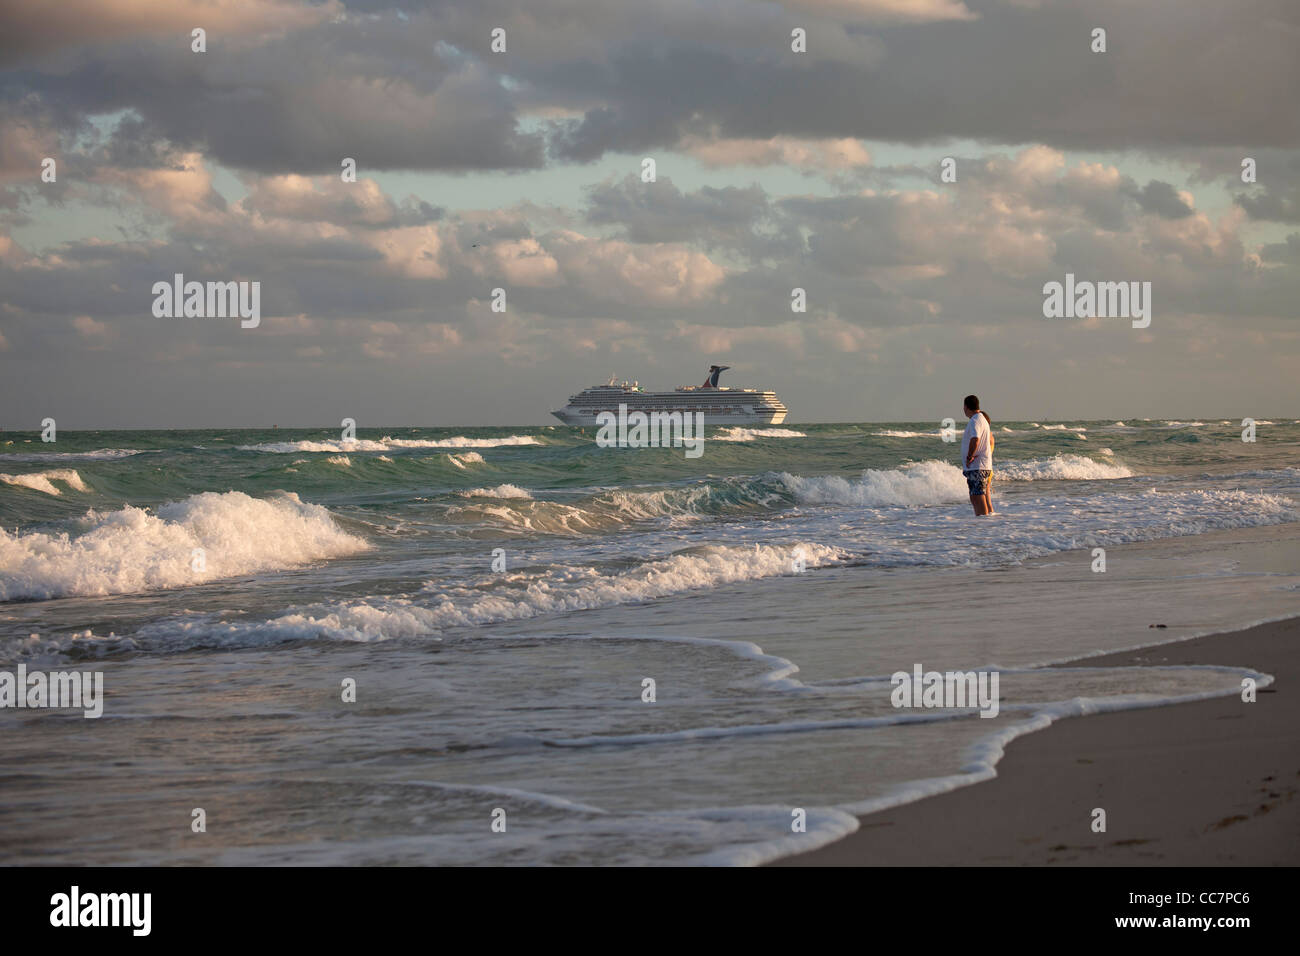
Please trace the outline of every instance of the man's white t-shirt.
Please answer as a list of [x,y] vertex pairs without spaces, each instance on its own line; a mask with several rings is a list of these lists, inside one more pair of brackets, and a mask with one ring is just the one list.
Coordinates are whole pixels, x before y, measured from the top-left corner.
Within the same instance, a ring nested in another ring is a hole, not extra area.
[[[963,437],[961,448],[963,471],[993,470],[990,444],[990,430],[987,422],[982,413],[977,412],[969,418]],[[976,441],[976,455],[969,465],[966,464],[966,457],[969,453],[972,438]]]

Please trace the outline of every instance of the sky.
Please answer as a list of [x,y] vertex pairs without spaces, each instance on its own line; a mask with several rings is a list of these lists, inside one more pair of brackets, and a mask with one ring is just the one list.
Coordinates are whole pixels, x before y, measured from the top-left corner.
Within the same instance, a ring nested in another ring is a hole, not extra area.
[[[35,430],[49,416],[64,430],[141,427],[333,426],[348,416],[361,426],[544,425],[572,393],[615,375],[657,390],[702,382],[709,364],[731,365],[723,384],[776,389],[795,421],[936,421],[952,415],[973,391],[996,420],[1300,416],[1300,6],[1287,0],[397,0],[5,0],[0,5],[0,428]],[[1044,284],[1076,280],[1150,283],[1151,324],[1140,329],[1125,317],[1045,318]],[[258,281],[261,324],[243,329],[238,318],[155,316],[154,283]],[[806,312],[792,311],[792,289],[804,289]]]

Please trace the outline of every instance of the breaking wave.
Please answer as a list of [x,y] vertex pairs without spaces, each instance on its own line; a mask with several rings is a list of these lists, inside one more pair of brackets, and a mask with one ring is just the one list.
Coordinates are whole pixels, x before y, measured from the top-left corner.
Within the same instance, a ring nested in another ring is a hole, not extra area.
[[384,451],[407,448],[415,449],[428,448],[487,448],[511,446],[539,445],[543,443],[531,436],[516,435],[502,438],[473,438],[460,436],[444,439],[397,439],[387,436],[379,440],[360,439],[353,441],[311,441],[275,442],[236,446],[239,450],[278,453],[317,452],[348,453],[368,451]]
[[15,486],[24,487],[54,496],[60,496],[63,492],[52,483],[58,480],[75,490],[85,492],[90,490],[77,471],[70,469],[53,469],[35,473],[14,475],[0,473],[0,482]]
[[841,504],[873,507],[886,506],[917,506],[960,500],[968,496],[966,482],[960,470],[947,462],[933,460],[889,470],[867,469],[858,480],[836,476],[806,477],[782,473],[778,477],[798,502],[805,504]]
[[0,528],[0,601],[130,593],[186,586],[248,573],[279,570],[366,550],[369,543],[339,529],[329,511],[289,493],[258,500],[239,491],[220,493],[206,492],[150,510],[130,506],[115,512],[90,511],[81,519],[82,533],[11,533]]
[[29,453],[21,452],[0,454],[0,460],[7,461],[55,461],[67,459],[108,460],[134,456],[147,453],[149,449],[114,449],[108,448],[82,452],[55,452]]
[[545,577],[514,581],[513,586],[488,589],[471,587],[440,588],[436,581],[426,584],[427,598],[393,598],[371,597],[342,603],[307,606],[265,621],[170,621],[142,629],[135,636],[137,643],[174,643],[183,647],[263,644],[317,638],[363,642],[434,635],[449,628],[484,625],[641,602],[675,594],[793,573],[796,558],[812,568],[844,559],[840,549],[799,541],[786,548],[760,544],[751,548],[711,546],[644,563],[626,571],[606,572],[587,566],[564,566],[546,571]]
[[762,438],[803,438],[807,437],[806,433],[784,428],[762,428],[752,429],[740,427],[723,427],[710,436],[711,440],[733,442],[747,442]]
[[465,497],[476,497],[510,499],[524,499],[531,500],[534,496],[527,490],[511,484],[502,484],[492,488],[476,488],[458,492]]
[[[1059,480],[1100,480],[1132,477],[1134,473],[1124,465],[1099,462],[1085,456],[1070,454],[1058,454],[1052,458],[1023,461],[1011,460],[994,464],[994,477],[1014,481]],[[1110,453],[1107,448],[1102,453]]]
[[447,457],[453,465],[463,470],[470,464],[482,464],[486,461],[480,453],[471,451],[460,455],[452,454],[448,454]]

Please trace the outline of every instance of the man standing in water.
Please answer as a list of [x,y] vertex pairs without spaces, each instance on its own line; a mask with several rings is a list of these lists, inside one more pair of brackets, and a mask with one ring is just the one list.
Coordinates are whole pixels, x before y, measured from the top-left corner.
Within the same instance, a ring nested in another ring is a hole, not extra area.
[[992,514],[991,496],[989,491],[992,474],[992,438],[989,420],[981,413],[978,396],[969,395],[964,399],[963,412],[969,420],[962,439],[963,473],[967,481],[970,498],[976,517]]

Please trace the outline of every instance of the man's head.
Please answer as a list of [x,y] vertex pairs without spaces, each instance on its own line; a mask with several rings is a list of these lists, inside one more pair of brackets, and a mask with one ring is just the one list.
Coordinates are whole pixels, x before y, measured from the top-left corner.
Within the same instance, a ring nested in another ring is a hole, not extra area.
[[969,418],[980,411],[980,405],[978,397],[972,394],[965,397],[963,404],[963,410],[966,417]]

